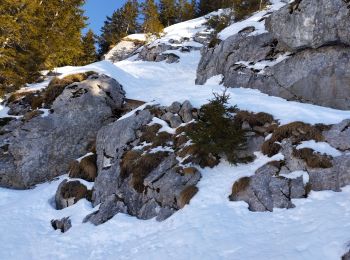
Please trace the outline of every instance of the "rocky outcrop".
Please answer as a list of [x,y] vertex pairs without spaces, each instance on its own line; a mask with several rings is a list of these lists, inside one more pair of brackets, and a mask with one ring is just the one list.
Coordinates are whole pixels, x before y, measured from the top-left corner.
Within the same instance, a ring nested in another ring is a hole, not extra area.
[[[95,182],[92,199],[94,205],[101,204],[99,210],[86,217],[84,221],[89,221],[97,225],[103,223],[118,213],[127,213],[142,219],[149,219],[155,217],[160,221],[165,219],[183,206],[184,200],[187,204],[194,194],[184,197],[183,192],[188,188],[196,185],[201,176],[198,170],[186,171],[180,163],[175,152],[175,143],[172,134],[161,130],[162,126],[154,122],[161,121],[166,125],[165,121],[160,120],[167,114],[170,118],[177,115],[170,112],[183,112],[184,118],[178,117],[179,121],[192,119],[189,114],[193,109],[189,102],[182,103],[174,103],[169,108],[153,107],[137,112],[133,115],[104,127],[100,130],[97,136],[97,156],[98,176]],[[183,143],[177,143],[178,149]]]
[[[299,198],[305,198],[311,190],[316,191],[330,190],[337,191],[341,191],[341,188],[350,184],[350,159],[349,148],[344,149],[340,155],[335,157],[318,153],[309,148],[296,149],[300,140],[307,140],[307,136],[316,130],[309,129],[309,133],[299,127],[300,133],[295,130],[291,130],[289,134],[280,128],[276,130],[283,138],[279,143],[279,151],[283,156],[284,160],[270,162],[258,169],[253,176],[241,178],[234,183],[229,199],[233,201],[244,201],[248,203],[250,211],[273,211],[273,208],[292,208],[294,205],[291,200]],[[346,120],[323,131],[326,141],[330,144],[339,145],[339,138],[344,138],[345,144],[349,136],[337,136],[336,133],[341,134],[341,130],[347,130],[348,120]],[[320,139],[324,139],[321,135]],[[279,152],[276,149],[275,153]]]
[[115,46],[105,55],[104,59],[113,62],[117,62],[128,58],[132,56],[137,54],[139,50],[145,43],[146,42],[136,40],[128,39],[127,37],[122,40]]
[[0,136],[0,145],[1,149],[0,162],[0,186],[15,188],[29,188],[36,184],[50,180],[55,177],[67,173],[69,162],[87,153],[89,144],[95,139],[98,130],[112,118],[114,117],[114,112],[120,110],[124,101],[124,92],[121,85],[113,79],[103,75],[99,76],[94,75],[87,80],[80,83],[75,83],[65,88],[63,92],[54,102],[50,111],[46,111],[46,115],[35,117],[26,122],[21,120],[12,121],[2,129],[7,132]]
[[347,1],[341,0],[301,0],[284,7],[267,18],[266,23],[267,30],[272,33],[272,36],[293,50],[309,48],[318,48],[322,46],[338,44],[350,45],[350,14]]
[[350,67],[349,62],[350,56],[350,49],[346,46],[350,40],[350,32],[349,27],[350,21],[349,10],[346,3],[341,0],[324,0],[320,3],[313,0],[303,0],[297,8],[290,14],[291,4],[273,13],[266,23],[269,32],[257,35],[239,33],[228,38],[214,48],[205,47],[202,51],[202,57],[197,70],[197,84],[204,84],[210,77],[221,74],[224,76],[223,81],[224,85],[230,87],[240,87],[257,89],[267,94],[284,98],[288,100],[295,100],[345,110],[350,109],[349,90]]

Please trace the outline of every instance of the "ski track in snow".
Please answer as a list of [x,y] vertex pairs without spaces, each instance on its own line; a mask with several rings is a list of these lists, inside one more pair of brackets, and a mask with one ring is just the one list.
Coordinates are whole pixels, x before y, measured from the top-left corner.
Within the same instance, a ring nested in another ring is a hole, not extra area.
[[[314,192],[306,199],[292,200],[297,207],[289,210],[277,209],[272,213],[250,213],[245,202],[230,202],[228,198],[233,183],[241,177],[253,175],[255,170],[270,160],[279,159],[279,155],[274,158],[268,158],[258,153],[258,159],[251,164],[233,166],[224,161],[217,168],[201,170],[203,177],[199,184],[199,193],[192,199],[191,204],[176,213],[165,221],[160,223],[153,220],[144,221],[120,213],[105,224],[96,227],[88,223],[82,224],[83,217],[95,210],[88,201],[82,200],[70,207],[59,211],[53,208],[53,198],[58,185],[67,176],[63,176],[53,182],[39,185],[31,190],[22,191],[0,188],[0,259],[166,259],[282,259],[286,260],[305,259],[338,259],[346,250],[347,243],[350,239],[350,186],[346,187],[339,193],[328,191]],[[212,96],[212,91],[219,92],[224,88],[220,85],[221,75],[210,79],[205,86],[195,86],[196,69],[200,58],[199,50],[189,53],[177,53],[181,58],[179,63],[172,64],[137,61],[133,58],[113,64],[106,61],[99,62],[83,67],[65,67],[54,70],[65,75],[92,70],[109,75],[122,84],[129,98],[165,105],[169,105],[174,101],[190,100],[194,106],[199,106],[207,102]],[[256,90],[231,87],[228,91],[231,96],[230,103],[240,108],[254,112],[266,112],[271,114],[283,124],[295,121],[302,121],[313,124],[318,123],[333,124],[350,117],[350,111],[343,111],[271,97]],[[194,35],[204,20],[197,19],[188,23],[188,29],[185,23],[167,29],[169,39],[176,37],[176,29],[181,37]],[[65,234],[53,230],[49,220],[71,216],[73,227]],[[48,82],[27,86],[32,89],[43,89]],[[0,105],[0,117],[7,116],[8,108]],[[280,0],[275,0],[277,9]]]

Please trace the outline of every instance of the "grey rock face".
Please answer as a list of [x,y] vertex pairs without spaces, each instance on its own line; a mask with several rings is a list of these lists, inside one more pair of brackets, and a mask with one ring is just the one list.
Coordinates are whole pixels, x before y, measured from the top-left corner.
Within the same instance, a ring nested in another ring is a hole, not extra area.
[[192,113],[193,107],[189,101],[187,99],[182,105],[181,110],[180,108],[179,114],[181,117],[183,121],[183,122],[187,123],[194,119]]
[[[350,45],[350,18],[348,4],[341,0],[304,0],[290,14],[291,6],[295,6],[295,2],[273,13],[266,21],[268,33],[253,36],[243,33],[239,33],[228,38],[214,48],[203,48],[202,57],[197,70],[196,84],[204,84],[210,77],[222,74],[224,77],[223,82],[226,87],[238,87],[258,89],[264,93],[282,98],[345,110],[350,110],[350,102],[348,98],[350,93],[350,67],[349,63],[350,51],[346,45]],[[277,64],[276,58],[283,53],[287,58]],[[261,69],[261,64],[271,64],[265,68]],[[285,53],[292,50],[294,54]]]
[[350,18],[348,4],[346,1],[340,0],[303,0],[296,7],[295,3],[287,5],[271,15],[266,21],[267,30],[272,33],[273,36],[293,50],[296,50],[306,48],[316,48],[331,44],[350,44]]
[[83,221],[84,223],[89,221],[94,224],[97,225],[106,222],[118,213],[127,213],[127,208],[123,201],[117,196],[113,194],[112,194],[103,202],[99,208],[99,210],[85,217]]
[[350,52],[349,48],[342,46],[332,46],[311,50],[303,50],[263,71],[249,68],[239,63],[239,61],[251,62],[252,66],[261,60],[267,60],[276,58],[276,54],[280,52],[279,46],[268,33],[260,35],[243,38],[238,35],[233,36],[224,41],[214,49],[203,50],[203,55],[197,71],[197,84],[202,84],[210,77],[221,74],[224,75],[224,85],[228,87],[240,87],[257,89],[267,94],[284,98],[288,100],[295,100],[334,108],[347,110],[350,109],[350,100],[347,98],[350,94],[350,65],[348,61],[350,58]]
[[72,226],[71,221],[68,216],[64,218],[55,220],[51,220],[51,224],[54,229],[56,230],[58,229],[63,233],[67,232]]
[[120,172],[120,168],[119,163],[124,151],[128,149],[130,144],[137,139],[137,132],[142,126],[147,124],[151,121],[152,117],[149,111],[145,110],[128,118],[114,122],[104,127],[98,132],[96,144],[97,144],[97,159],[98,175],[95,181],[93,197],[93,202],[95,206],[102,202],[110,195],[115,193],[119,184],[118,179]]
[[276,52],[278,52],[277,43],[268,32],[257,36],[247,36],[239,34],[234,35],[223,41],[219,45],[214,48],[206,48],[202,49],[202,56],[197,71],[197,75],[196,84],[203,84],[211,77],[216,75],[223,74],[226,78],[231,72],[243,67],[235,64],[241,61],[248,61],[253,63],[273,57],[271,56]]
[[[162,156],[158,157],[156,164],[153,169],[143,173],[141,182],[135,187],[135,178],[140,178],[135,176],[133,171],[126,175],[122,171],[123,160],[126,152],[130,152],[134,147],[140,144],[141,129],[145,126],[150,123],[153,117],[148,110],[144,110],[127,118],[115,122],[102,128],[99,132],[97,138],[97,153],[98,157],[97,161],[99,173],[94,186],[93,193],[93,204],[97,205],[101,203],[100,209],[84,219],[97,225],[103,223],[118,213],[127,213],[141,219],[149,219],[155,217],[160,221],[165,219],[179,209],[177,202],[185,188],[197,184],[201,177],[200,173],[196,171],[190,174],[181,174],[178,170],[179,163],[174,152],[161,152]],[[143,155],[137,159],[133,160],[140,160]]]
[[342,187],[350,184],[350,155],[344,155],[337,157],[333,158],[332,162],[333,166],[332,168],[322,169],[314,169],[308,168],[308,172],[310,177],[310,181],[311,189],[317,191],[327,190],[340,191]]
[[[233,191],[230,197],[230,201],[243,201],[247,202],[251,211],[273,211],[273,208],[293,208],[294,206],[290,199],[305,197],[306,193],[302,176],[295,179],[290,179],[278,176],[279,169],[269,164],[267,164],[257,170],[255,175],[251,177],[246,177],[245,180],[240,180],[234,184]],[[243,186],[242,182],[246,182]]]
[[120,84],[113,79],[103,75],[99,76],[93,76],[89,79],[80,83],[75,83],[67,87],[64,91],[54,102],[52,106],[52,113],[45,117],[38,116],[27,122],[23,122],[13,129],[11,135],[0,135],[0,147],[2,147],[2,153],[0,157],[0,186],[15,188],[29,188],[36,184],[44,182],[67,172],[69,162],[87,153],[87,146],[95,137],[98,131],[113,115],[113,110],[121,108],[124,101],[124,92]]
[[329,131],[325,131],[323,134],[324,136],[326,141],[332,146],[342,151],[349,150],[350,150],[350,120],[348,119],[349,120],[345,120],[338,124],[333,125],[332,127]]

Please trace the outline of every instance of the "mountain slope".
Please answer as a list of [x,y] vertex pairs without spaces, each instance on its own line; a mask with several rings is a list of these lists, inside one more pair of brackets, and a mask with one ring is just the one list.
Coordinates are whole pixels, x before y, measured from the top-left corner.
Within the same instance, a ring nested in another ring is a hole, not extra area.
[[[224,161],[217,168],[201,170],[203,177],[199,184],[199,191],[190,204],[160,224],[154,220],[143,221],[120,213],[105,224],[96,227],[88,223],[82,224],[83,217],[95,210],[88,201],[82,200],[70,207],[57,211],[53,205],[53,195],[64,176],[50,183],[42,184],[31,190],[19,191],[0,188],[0,228],[3,234],[0,238],[0,259],[7,259],[149,259],[334,259],[338,259],[345,252],[350,232],[350,187],[343,188],[341,194],[330,191],[312,192],[307,199],[292,200],[297,207],[293,209],[278,209],[273,212],[257,213],[248,211],[246,202],[229,202],[232,184],[241,177],[253,175],[256,169],[269,161],[280,159],[280,154],[269,158],[257,152],[257,159],[251,164],[233,166]],[[63,67],[55,70],[63,76],[75,73],[93,70],[111,76],[122,84],[128,98],[169,105],[174,101],[190,100],[197,107],[207,102],[212,96],[213,91],[220,92],[223,88],[220,75],[212,78],[203,86],[195,86],[196,71],[200,58],[199,49],[189,52],[169,51],[181,57],[178,63],[169,64],[164,61],[156,63],[138,60],[134,57],[115,63],[104,61],[81,67]],[[266,112],[271,114],[283,124],[295,121],[301,121],[313,124],[319,123],[334,124],[350,117],[350,111],[344,111],[290,101],[266,95],[256,90],[236,88],[227,90],[231,97],[229,103],[253,112]],[[153,43],[155,45],[173,40],[189,37],[182,45],[199,45],[190,38],[205,28],[202,19],[179,24],[167,30],[169,34]],[[49,220],[71,216],[73,228],[64,234],[52,230]],[[0,116],[6,116],[7,107],[0,107]],[[29,86],[29,88],[45,87],[45,84]],[[275,1],[279,6],[282,2]]]

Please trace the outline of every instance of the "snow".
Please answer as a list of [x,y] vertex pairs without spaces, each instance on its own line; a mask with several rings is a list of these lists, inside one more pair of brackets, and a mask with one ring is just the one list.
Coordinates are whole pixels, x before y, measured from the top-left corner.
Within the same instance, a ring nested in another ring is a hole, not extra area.
[[300,177],[301,175],[303,178],[304,185],[305,183],[306,185],[309,181],[309,174],[305,171],[295,171],[293,172],[292,172],[288,174],[281,174],[278,176],[282,176],[289,179],[296,179]]
[[141,41],[145,42],[147,39],[146,34],[138,33],[140,34],[133,34],[129,35],[124,38],[125,40],[129,40],[133,41],[133,40],[137,41]]
[[[338,259],[346,251],[347,243],[350,239],[350,187],[343,188],[342,192],[312,192],[307,199],[292,200],[296,207],[292,209],[276,209],[272,212],[261,213],[250,212],[245,202],[231,202],[227,199],[231,192],[232,184],[241,177],[253,175],[256,170],[269,161],[284,159],[282,154],[269,158],[257,152],[257,158],[253,163],[234,166],[224,161],[213,169],[202,169],[202,180],[198,183],[199,191],[190,204],[165,221],[160,223],[153,220],[143,221],[127,215],[119,214],[104,224],[96,227],[88,223],[82,224],[84,217],[95,210],[87,200],[80,200],[77,204],[62,210],[53,209],[54,195],[59,184],[67,176],[63,176],[51,182],[39,185],[35,189],[23,191],[0,188],[0,229],[3,235],[0,236],[0,259],[172,259],[282,259],[286,260],[311,259]],[[207,102],[212,96],[212,91],[219,92],[223,90],[221,75],[213,77],[203,86],[195,86],[196,70],[200,57],[199,50],[188,53],[178,53],[180,57],[179,63],[173,64],[136,61],[132,58],[114,64],[107,61],[103,61],[80,67],[65,67],[56,69],[62,76],[92,70],[109,75],[122,84],[129,98],[150,102],[124,116],[125,118],[150,104],[170,105],[174,101],[183,101],[188,100],[197,107]],[[272,97],[253,89],[233,88],[227,90],[231,97],[230,103],[248,111],[270,113],[283,124],[295,121],[302,121],[312,124],[320,123],[334,124],[350,117],[350,111],[345,111],[288,101],[277,97]],[[166,29],[166,35],[157,42],[184,37],[191,37],[203,29],[204,18],[199,18],[191,21],[175,25]],[[237,23],[221,33],[221,37],[226,37],[252,24],[259,29],[254,33],[261,33],[264,29],[258,21],[268,10],[256,14],[245,22]],[[68,216],[71,218],[73,227],[65,234],[53,230],[50,224],[50,219],[57,219]],[[336,155],[336,151],[324,143],[303,142],[301,146],[309,147],[321,153]],[[163,128],[159,131],[175,132],[163,120],[155,119],[151,123],[160,123]],[[302,175],[308,181],[304,172],[293,172],[287,176],[292,179]],[[8,108],[0,104],[0,117],[7,116]],[[272,10],[282,7],[282,1],[273,0]],[[32,89],[44,88],[48,82],[28,86]],[[105,158],[103,165],[110,165],[111,159]],[[93,184],[84,182],[90,189]]]
[[261,11],[257,12],[246,20],[240,21],[232,24],[219,33],[219,39],[224,40],[225,40],[231,36],[236,34],[242,30],[248,27],[254,27],[255,29],[256,30],[249,35],[258,35],[267,32],[265,28],[265,20],[264,18],[268,17],[271,13],[272,12],[278,10],[286,4],[281,0],[270,0],[271,4],[271,5],[267,6],[267,8]]
[[329,144],[325,142],[316,142],[315,140],[311,140],[309,141],[304,141],[299,145],[295,148],[297,149],[310,148],[319,153],[329,155],[333,157],[341,156],[342,154],[343,153],[333,147]]
[[156,117],[154,117],[150,123],[149,125],[151,125],[158,124],[162,126],[159,130],[158,132],[166,132],[170,134],[175,134],[176,131],[177,130],[170,127],[169,126],[165,121],[160,119]]
[[[190,204],[164,222],[159,223],[154,220],[142,221],[126,215],[120,214],[101,226],[96,227],[88,223],[82,225],[82,219],[94,210],[85,199],[70,207],[59,211],[52,208],[52,197],[63,177],[56,181],[40,185],[33,190],[21,191],[4,189],[0,188],[0,229],[4,235],[0,237],[0,259],[157,259],[283,259],[287,260],[310,259],[321,259],[328,260],[339,259],[344,252],[350,231],[350,187],[345,187],[341,193],[328,191],[311,193],[309,198],[293,200],[297,207],[293,209],[278,209],[271,213],[254,213],[247,210],[247,204],[240,202],[231,202],[226,198],[230,195],[232,183],[242,177],[252,175],[257,168],[274,159],[259,155],[255,163],[233,167],[224,161],[215,169],[204,169],[203,178],[199,184],[199,191]],[[68,216],[71,217],[73,227],[65,234],[52,230],[50,220]]]

